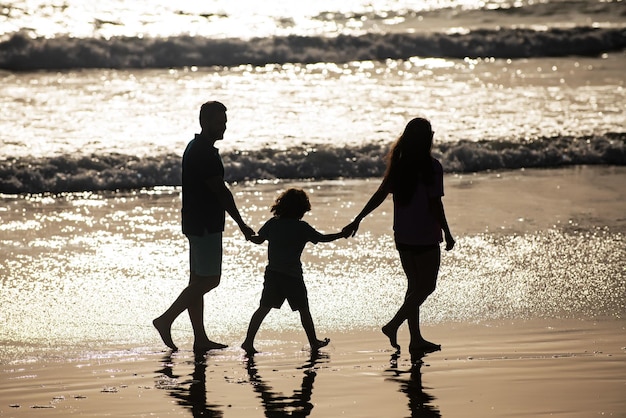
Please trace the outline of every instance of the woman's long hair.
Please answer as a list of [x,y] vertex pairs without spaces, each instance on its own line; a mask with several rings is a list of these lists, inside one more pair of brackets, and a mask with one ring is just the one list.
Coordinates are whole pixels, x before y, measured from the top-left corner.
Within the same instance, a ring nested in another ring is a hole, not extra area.
[[409,203],[419,182],[426,184],[432,184],[434,176],[431,153],[433,138],[433,132],[430,122],[423,118],[414,118],[407,125],[403,133],[392,146],[387,156],[387,166],[385,178],[389,183],[395,199],[398,204],[405,205]]

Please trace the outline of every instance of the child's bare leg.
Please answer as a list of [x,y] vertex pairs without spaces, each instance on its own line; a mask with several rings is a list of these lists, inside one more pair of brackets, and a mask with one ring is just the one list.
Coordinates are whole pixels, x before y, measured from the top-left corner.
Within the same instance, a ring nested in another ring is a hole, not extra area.
[[310,311],[307,306],[307,308],[300,309],[300,316],[302,325],[305,331],[311,347],[311,350],[316,350],[325,346],[329,344],[330,339],[326,338],[322,340],[318,340],[316,334],[312,317]]
[[248,355],[252,355],[258,352],[254,347],[254,340],[262,322],[271,309],[270,307],[260,306],[255,312],[251,318],[246,337],[244,341],[240,347],[245,350]]

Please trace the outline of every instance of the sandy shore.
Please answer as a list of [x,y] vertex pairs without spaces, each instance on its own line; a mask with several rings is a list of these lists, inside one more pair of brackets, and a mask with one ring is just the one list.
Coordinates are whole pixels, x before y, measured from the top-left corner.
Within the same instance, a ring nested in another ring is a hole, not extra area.
[[[451,324],[425,328],[425,335],[443,345],[442,351],[426,355],[421,366],[411,367],[407,353],[401,353],[396,360],[384,337],[375,329],[329,335],[332,343],[313,359],[302,345],[303,336],[295,333],[260,332],[258,346],[263,352],[248,362],[234,340],[231,348],[212,353],[196,362],[190,350],[173,354],[149,349],[138,351],[116,350],[96,358],[40,362],[11,366],[3,365],[0,386],[0,417],[64,417],[68,416],[101,417],[183,417],[187,416],[244,417],[280,416],[355,417],[483,417],[560,416],[565,417],[626,416],[625,380],[626,358],[624,335],[626,320],[607,319],[602,321],[556,320],[510,321],[471,325]],[[408,344],[406,329],[400,328],[399,343]]]
[[[212,334],[224,336],[231,347],[197,360],[189,350],[167,354],[149,322],[182,286],[187,269],[186,247],[180,244],[178,194],[46,197],[40,199],[4,198],[2,240],[5,257],[0,336],[0,417],[254,417],[271,416],[356,417],[626,417],[626,320],[623,315],[624,249],[620,246],[625,228],[624,167],[578,167],[555,170],[533,170],[448,177],[445,204],[460,246],[444,263],[445,277],[426,312],[441,318],[424,326],[424,335],[444,348],[425,357],[420,367],[412,367],[405,351],[397,359],[378,327],[393,309],[395,298],[366,293],[382,281],[385,274],[358,276],[364,270],[398,265],[394,253],[389,260],[365,244],[390,231],[389,201],[379,209],[381,215],[365,219],[360,241],[339,242],[332,252],[308,252],[305,259],[319,336],[332,340],[316,359],[303,346],[304,334],[282,313],[262,328],[255,346],[264,352],[248,362],[239,347],[249,316],[256,306],[265,251],[260,247],[256,253],[241,239],[229,239],[226,279],[208,300]],[[315,209],[310,221],[328,231],[349,222],[379,182],[351,180],[308,184]],[[570,247],[550,253],[554,242],[540,243],[534,254],[546,261],[530,265],[514,239],[486,254],[504,264],[491,266],[475,259],[473,235],[485,233],[510,237],[554,228],[558,231],[610,231],[599,235],[583,233],[584,240],[560,240]],[[257,225],[266,217],[269,202],[284,184],[234,186],[247,218]],[[347,244],[360,263],[354,272],[346,271],[341,250]],[[186,317],[175,330],[184,349],[191,347]],[[329,287],[324,279],[332,265],[338,288]],[[406,328],[400,328],[399,341],[405,348],[409,342]],[[493,320],[477,307],[500,310]],[[133,251],[134,257],[120,258],[123,250]],[[503,263],[515,255],[522,264]],[[337,296],[347,282],[351,291]],[[249,260],[237,265],[241,253]],[[239,304],[231,303],[235,288]],[[467,317],[462,323],[450,318]],[[503,320],[521,317],[532,320]]]

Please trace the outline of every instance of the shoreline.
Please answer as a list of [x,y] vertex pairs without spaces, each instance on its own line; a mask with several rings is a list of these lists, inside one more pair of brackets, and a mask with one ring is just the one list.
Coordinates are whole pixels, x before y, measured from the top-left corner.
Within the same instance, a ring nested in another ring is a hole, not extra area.
[[[270,412],[299,412],[297,416],[402,417],[418,411],[424,416],[467,417],[563,416],[580,418],[598,415],[623,416],[626,406],[623,390],[626,354],[622,339],[626,325],[624,319],[582,320],[535,319],[527,321],[492,321],[480,324],[447,324],[425,327],[424,332],[429,338],[442,343],[442,351],[428,354],[420,366],[411,366],[407,353],[401,353],[396,359],[384,336],[377,329],[330,334],[331,343],[314,358],[301,344],[302,334],[293,332],[259,332],[259,346],[263,351],[249,362],[237,345],[211,353],[203,359],[196,359],[189,350],[171,353],[153,348],[134,353],[120,351],[87,359],[38,362],[2,367],[3,380],[0,384],[0,417],[30,417],[37,411],[40,416],[61,417],[71,413],[86,417],[198,416],[261,417]],[[399,332],[399,344],[407,346],[407,331],[404,325]]]
[[[592,223],[610,228],[615,232],[626,232],[626,193],[621,186],[626,179],[626,166],[606,165],[580,165],[564,167],[502,170],[461,174],[449,173],[444,175],[445,189],[444,203],[449,221],[459,236],[484,233],[520,233],[557,227],[566,227],[573,223]],[[267,217],[270,203],[279,191],[287,187],[301,187],[308,191],[314,210],[304,218],[310,221],[334,219],[342,226],[349,222],[378,186],[382,178],[341,178],[333,180],[271,180],[247,182],[235,182],[230,185],[242,213],[252,219],[252,223],[257,224]],[[150,203],[176,207],[175,213],[178,217],[180,187],[166,186],[131,190],[29,194],[0,194],[0,198],[5,206],[2,210],[4,222],[17,224],[24,221],[24,212],[33,213],[43,210],[58,210],[80,202],[94,201],[90,206],[104,217],[108,211],[102,204],[112,201],[123,210],[123,202],[131,203],[143,197],[148,198]],[[391,232],[391,218],[387,216],[370,216],[363,221],[371,223],[373,228]],[[237,232],[233,222],[227,217],[226,235]],[[377,211],[387,213],[392,209],[389,198]],[[0,234],[10,236],[13,228],[5,227]]]

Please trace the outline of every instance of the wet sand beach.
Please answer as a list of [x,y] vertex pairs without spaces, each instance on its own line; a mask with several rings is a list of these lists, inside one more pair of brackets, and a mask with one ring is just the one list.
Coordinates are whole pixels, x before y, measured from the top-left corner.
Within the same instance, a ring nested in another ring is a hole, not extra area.
[[[312,311],[319,337],[330,337],[331,343],[312,359],[297,317],[285,307],[269,315],[258,336],[257,347],[261,352],[250,363],[239,348],[249,319],[259,300],[266,249],[246,243],[231,223],[225,234],[224,281],[206,298],[207,327],[212,337],[231,346],[202,358],[193,357],[187,318],[175,322],[172,334],[182,350],[172,354],[165,350],[150,321],[184,285],[187,273],[186,245],[179,231],[179,191],[167,188],[136,192],[3,196],[1,240],[3,282],[0,339],[0,416],[5,417],[186,417],[337,416],[360,417],[549,417],[626,416],[625,382],[625,224],[624,167],[583,167],[446,176],[446,209],[459,247],[443,256],[439,288],[423,306],[424,337],[441,344],[443,350],[425,355],[423,363],[412,367],[406,351],[396,357],[379,327],[392,314],[405,289],[391,237],[391,205],[381,207],[377,216],[367,217],[355,239],[306,248],[303,260]],[[304,187],[310,192],[313,209],[307,220],[327,233],[339,228],[351,219],[379,183],[374,179],[300,182],[266,182],[231,186],[246,218],[257,228],[269,214],[268,207],[278,191],[291,186]],[[408,333],[404,325],[399,332],[399,345],[408,347]]]
[[67,416],[164,417],[214,416],[235,417],[287,416],[350,417],[481,417],[560,416],[564,417],[625,416],[624,379],[625,350],[623,337],[626,324],[624,320],[606,319],[602,320],[569,320],[502,321],[479,324],[449,323],[427,328],[428,335],[442,343],[442,351],[426,355],[421,365],[411,366],[408,355],[402,353],[396,358],[381,334],[374,330],[330,334],[332,344],[313,357],[300,344],[301,336],[288,331],[273,335],[264,334],[261,340],[264,352],[249,360],[234,346],[197,360],[189,350],[173,353],[125,348],[101,357],[31,363],[2,367],[0,415],[6,417],[63,417]]

